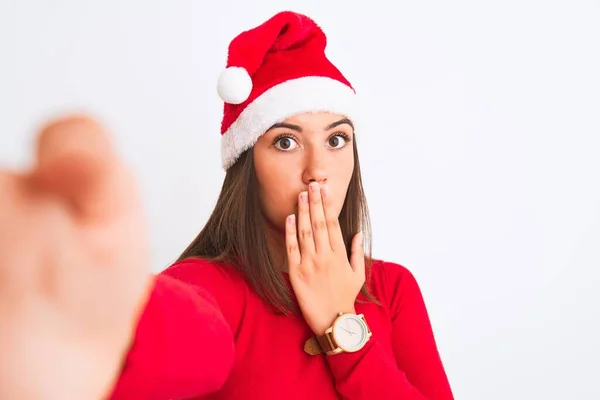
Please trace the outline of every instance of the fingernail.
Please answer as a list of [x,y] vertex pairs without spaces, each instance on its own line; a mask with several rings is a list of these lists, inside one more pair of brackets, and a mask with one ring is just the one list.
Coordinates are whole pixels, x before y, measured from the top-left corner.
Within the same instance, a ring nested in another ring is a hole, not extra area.
[[327,197],[328,193],[328,189],[329,191],[327,184],[323,184],[321,188],[322,195],[323,197]]
[[287,221],[288,224],[293,225],[295,222],[295,214],[292,214],[288,216]]
[[311,190],[313,193],[317,193],[319,190],[319,184],[315,182],[314,182],[309,185]]
[[308,193],[306,192],[302,192],[300,195],[301,202],[304,203],[308,203]]

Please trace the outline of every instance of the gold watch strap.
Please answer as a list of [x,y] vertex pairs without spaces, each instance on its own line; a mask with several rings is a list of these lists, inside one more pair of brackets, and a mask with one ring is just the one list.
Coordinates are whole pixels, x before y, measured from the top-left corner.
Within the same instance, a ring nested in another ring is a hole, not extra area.
[[334,343],[331,331],[319,336],[314,336],[308,339],[305,343],[304,348],[305,352],[311,355],[317,355],[323,353],[327,354],[337,349],[339,347]]
[[322,353],[322,351],[316,337],[312,336],[314,337],[310,337],[305,343],[304,346],[304,350],[307,354],[312,355],[317,355],[321,353]]
[[339,346],[334,342],[331,330],[329,330],[329,331],[322,335],[316,337],[317,341],[318,342],[321,349],[325,354],[328,354],[333,351],[339,348]]

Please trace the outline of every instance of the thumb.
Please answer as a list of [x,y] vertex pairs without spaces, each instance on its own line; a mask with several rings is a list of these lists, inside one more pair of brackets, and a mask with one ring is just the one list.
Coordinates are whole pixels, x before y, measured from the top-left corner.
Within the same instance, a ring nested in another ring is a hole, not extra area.
[[364,256],[363,239],[364,239],[362,231],[355,235],[352,242],[350,262],[352,268],[360,277],[364,279],[365,275],[365,263]]
[[137,198],[131,174],[120,161],[113,149],[108,136],[101,125],[90,117],[78,116],[65,118],[48,124],[39,135],[37,143],[37,164],[33,174],[34,182],[42,188],[61,197],[66,202],[83,218],[109,218],[122,211],[125,206],[132,203]]

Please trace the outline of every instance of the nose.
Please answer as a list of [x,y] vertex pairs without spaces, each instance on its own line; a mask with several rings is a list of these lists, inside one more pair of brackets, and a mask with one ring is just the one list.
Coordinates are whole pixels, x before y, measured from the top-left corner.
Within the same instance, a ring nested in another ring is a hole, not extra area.
[[320,155],[318,151],[313,151],[307,154],[304,171],[303,172],[303,182],[306,186],[313,182],[317,182],[321,184],[327,183],[328,179],[328,175],[327,168],[324,155]]

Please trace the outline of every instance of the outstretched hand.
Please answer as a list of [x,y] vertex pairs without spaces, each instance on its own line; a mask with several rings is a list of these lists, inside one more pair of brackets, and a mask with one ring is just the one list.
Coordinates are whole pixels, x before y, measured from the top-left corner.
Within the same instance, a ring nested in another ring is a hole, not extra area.
[[314,182],[310,186],[308,192],[302,192],[299,197],[298,216],[292,215],[286,219],[286,243],[290,280],[306,322],[316,335],[323,334],[331,325],[338,313],[355,313],[354,303],[365,280],[365,263],[361,232],[353,237],[350,261],[347,252],[337,215],[327,195],[327,187]]
[[117,376],[134,332],[137,317],[148,293],[150,275],[143,217],[132,174],[117,157],[106,134],[98,123],[86,117],[75,117],[54,122],[45,127],[38,137],[36,163],[32,171],[23,174],[0,169],[0,399],[101,399],[108,395]]

